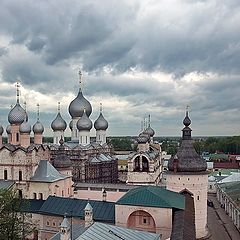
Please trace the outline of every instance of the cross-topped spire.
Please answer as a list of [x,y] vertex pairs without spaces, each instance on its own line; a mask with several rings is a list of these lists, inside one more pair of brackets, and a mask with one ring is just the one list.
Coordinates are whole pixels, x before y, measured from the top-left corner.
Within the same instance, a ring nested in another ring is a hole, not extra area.
[[148,127],[150,127],[151,120],[150,117],[150,113],[148,116]]
[[58,102],[58,112],[60,112],[60,102]]
[[19,94],[20,96],[19,91],[20,86],[19,82],[16,82],[15,87],[16,85],[16,93],[17,99],[17,103],[19,103]]
[[102,114],[103,106],[102,108],[102,103],[100,103],[100,111]]
[[23,102],[24,105],[24,109],[26,113],[27,108],[27,104],[25,100],[24,103]]
[[41,104],[37,103],[37,120],[39,120],[40,114],[40,105]]
[[79,77],[79,83],[81,89],[82,87],[82,79],[83,75],[81,70],[79,68],[79,73],[78,71]]

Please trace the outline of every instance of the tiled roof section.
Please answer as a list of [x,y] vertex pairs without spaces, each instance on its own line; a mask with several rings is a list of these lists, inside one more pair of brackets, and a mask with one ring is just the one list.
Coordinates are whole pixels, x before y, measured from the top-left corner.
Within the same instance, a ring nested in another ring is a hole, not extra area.
[[164,188],[159,187],[155,186],[143,186],[133,189],[129,190],[123,197],[118,200],[116,204],[123,205],[143,206],[150,207],[171,208],[184,209],[185,207],[185,198],[181,194],[167,190]]
[[240,172],[233,172],[235,173],[231,173],[233,174],[229,176],[224,178],[225,179],[220,180],[219,183],[234,182],[238,182],[239,181],[240,183]]
[[160,240],[160,235],[158,234],[141,231],[125,228],[107,224],[96,222],[92,225],[77,238],[76,240],[111,240],[115,239],[140,240]]
[[[53,215],[64,216],[67,212],[68,216],[72,214],[73,217],[78,217],[82,219],[84,219],[84,209],[88,202],[88,200],[83,199],[67,198],[57,197],[53,196],[49,196],[39,211],[39,213],[45,214],[48,215]],[[115,203],[102,201],[89,200],[89,202],[91,205],[93,209],[93,220],[96,221],[102,221],[112,223],[116,222],[115,221]]]
[[40,160],[39,164],[33,176],[34,177],[31,177],[30,181],[43,182],[54,182],[60,180],[65,179],[68,177],[61,174],[50,164],[48,160]]
[[0,190],[7,190],[11,188],[15,183],[15,181],[9,180],[0,180]]
[[240,210],[240,181],[236,181],[238,182],[230,182],[222,183],[218,184],[218,186],[232,201],[236,207]]

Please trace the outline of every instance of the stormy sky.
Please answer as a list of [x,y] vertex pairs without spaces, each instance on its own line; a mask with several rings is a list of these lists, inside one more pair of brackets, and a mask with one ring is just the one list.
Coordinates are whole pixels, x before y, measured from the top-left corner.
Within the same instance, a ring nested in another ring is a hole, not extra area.
[[21,87],[21,104],[26,100],[31,124],[36,121],[36,103],[40,104],[40,118],[46,129],[45,135],[51,136],[50,124],[57,114],[57,102],[61,101],[61,112],[66,122],[70,121],[68,106],[77,94],[79,86],[78,81],[78,73],[79,67],[83,72],[83,91],[86,98],[91,102],[93,109],[91,120],[95,120],[99,113],[99,103],[102,102],[104,115],[109,123],[108,135],[138,135],[143,118],[151,113],[151,124],[158,136],[173,136],[180,135],[186,106],[190,105],[190,115],[192,122],[193,135],[239,135],[240,130],[240,0],[101,0],[72,1],[61,0],[43,1],[21,0],[1,0],[0,17],[0,122],[5,128],[8,123],[7,116],[11,105],[16,103],[14,82],[20,81]]

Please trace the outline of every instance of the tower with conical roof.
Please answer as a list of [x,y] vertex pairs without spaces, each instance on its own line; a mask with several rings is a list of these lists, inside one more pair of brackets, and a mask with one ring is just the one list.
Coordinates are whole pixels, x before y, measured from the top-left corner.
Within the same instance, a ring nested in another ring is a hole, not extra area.
[[188,108],[186,111],[186,115],[183,121],[184,127],[182,131],[182,141],[179,149],[175,156],[170,159],[168,165],[167,180],[166,185],[168,190],[179,192],[186,192],[191,195],[193,199],[195,211],[195,218],[196,238],[204,238],[207,234],[207,193],[208,185],[207,162],[198,155],[193,146],[191,135],[191,131],[192,131],[190,127],[191,121],[188,114]]
[[19,145],[20,143],[20,135],[19,128],[22,123],[23,123],[26,116],[26,111],[21,107],[20,103],[19,94],[19,90],[20,86],[19,83],[16,83],[16,92],[17,100],[15,105],[10,111],[8,115],[8,120],[11,126],[11,132],[10,143],[14,145]]
[[60,240],[69,240],[71,237],[71,225],[67,219],[67,218],[65,215],[64,218],[60,225]]
[[78,131],[77,127],[77,123],[79,119],[83,116],[84,110],[85,108],[86,114],[89,117],[91,115],[92,111],[92,107],[89,101],[83,96],[82,89],[82,73],[83,72],[79,71],[79,85],[80,85],[78,94],[76,98],[70,103],[69,108],[69,114],[71,115],[72,119],[70,123],[71,135],[71,140],[74,141],[78,141],[79,139]]
[[93,223],[93,209],[90,203],[88,202],[85,207],[84,209],[85,219],[84,217],[85,223],[85,227],[88,227],[92,225]]
[[102,113],[102,105],[100,102],[100,112],[99,116],[95,122],[94,123],[94,127],[96,130],[96,142],[100,144],[101,144],[101,145],[106,143],[106,131],[108,127],[108,123],[104,117]]
[[60,102],[58,102],[58,112],[56,117],[51,124],[51,127],[54,133],[53,142],[55,144],[59,144],[60,139],[63,138],[64,140],[64,132],[66,129],[67,125],[65,121],[62,117],[60,111]]
[[34,144],[42,144],[42,135],[44,131],[44,127],[40,121],[40,109],[39,111],[40,106],[41,105],[37,104],[37,122],[33,125],[34,139]]

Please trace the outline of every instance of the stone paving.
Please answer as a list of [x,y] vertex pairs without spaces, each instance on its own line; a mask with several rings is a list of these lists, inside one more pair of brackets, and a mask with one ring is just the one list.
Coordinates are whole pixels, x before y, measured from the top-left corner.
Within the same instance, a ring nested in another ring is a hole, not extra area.
[[234,225],[230,218],[220,206],[220,205],[215,195],[209,195],[208,198],[209,199],[213,201],[214,207],[208,207],[208,227],[211,234],[211,240],[240,240],[240,233]]

